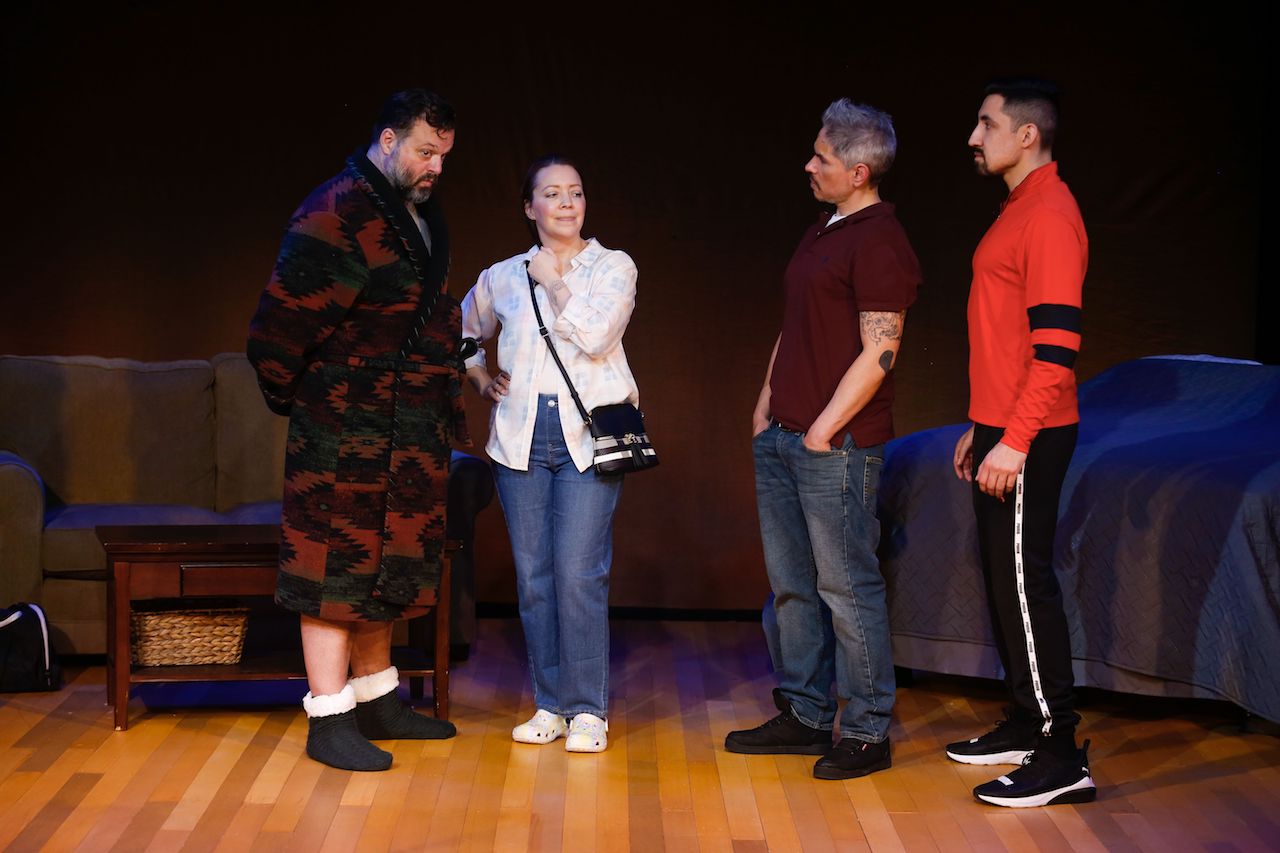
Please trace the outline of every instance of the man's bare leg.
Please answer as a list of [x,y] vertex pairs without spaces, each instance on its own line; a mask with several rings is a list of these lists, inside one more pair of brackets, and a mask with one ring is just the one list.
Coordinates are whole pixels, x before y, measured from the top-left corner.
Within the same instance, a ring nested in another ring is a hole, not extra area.
[[353,624],[353,640],[350,657],[352,675],[356,677],[367,676],[384,671],[391,666],[391,652],[392,622],[365,622]]
[[355,692],[348,682],[348,670],[352,655],[357,623],[339,622],[301,615],[300,626],[309,691],[303,700],[309,723],[307,754],[317,761],[340,769],[366,771],[385,770],[391,766],[391,754],[376,747],[362,734],[357,725]]
[[347,685],[349,664],[351,660],[354,635],[352,628],[362,623],[340,622],[301,615],[301,634],[305,667],[310,691],[314,696],[337,694]]

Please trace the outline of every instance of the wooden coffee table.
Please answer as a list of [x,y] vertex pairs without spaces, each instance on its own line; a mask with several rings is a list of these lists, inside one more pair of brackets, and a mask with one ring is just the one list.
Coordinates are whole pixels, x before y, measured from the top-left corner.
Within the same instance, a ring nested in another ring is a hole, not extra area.
[[[148,599],[189,599],[192,610],[200,608],[202,599],[275,595],[280,527],[276,525],[180,525],[166,526],[124,525],[95,528],[108,557],[107,700],[114,708],[114,729],[124,731],[128,726],[128,700],[131,685],[141,683],[207,681],[300,679],[306,676],[300,651],[243,657],[238,664],[173,666],[132,666],[130,644],[132,601]],[[434,662],[415,649],[394,648],[393,661],[402,676],[410,677],[413,696],[421,697],[423,677],[432,676],[436,717],[448,719],[450,560],[459,543],[451,542],[447,545],[438,599],[447,604],[434,608],[435,640]]]

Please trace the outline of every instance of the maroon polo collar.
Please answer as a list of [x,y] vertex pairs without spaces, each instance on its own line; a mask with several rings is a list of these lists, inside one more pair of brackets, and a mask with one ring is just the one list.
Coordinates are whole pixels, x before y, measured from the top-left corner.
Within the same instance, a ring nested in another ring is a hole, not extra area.
[[825,224],[834,213],[824,212],[818,216],[819,233],[825,233],[837,229],[848,223],[864,221],[868,219],[894,215],[894,207],[892,203],[881,201],[875,203],[839,220],[828,228]]

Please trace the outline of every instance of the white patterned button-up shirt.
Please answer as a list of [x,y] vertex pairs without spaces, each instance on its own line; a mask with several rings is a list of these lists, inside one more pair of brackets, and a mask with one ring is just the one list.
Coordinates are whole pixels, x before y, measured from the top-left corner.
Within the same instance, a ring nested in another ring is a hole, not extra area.
[[[548,327],[557,352],[588,412],[597,406],[627,401],[639,405],[638,391],[621,343],[635,303],[637,268],[624,251],[607,249],[591,238],[584,249],[571,260],[563,279],[572,294],[560,316]],[[539,252],[537,247],[503,261],[483,271],[462,302],[463,335],[485,341],[498,332],[498,367],[510,375],[509,395],[493,405],[486,451],[495,462],[516,470],[527,470],[536,416],[539,381],[550,355],[539,332],[530,297],[525,265]],[[563,381],[559,376],[560,404],[557,408],[568,448],[578,471],[586,471],[593,459],[593,441]],[[554,316],[544,289],[537,287],[538,305],[545,322]],[[465,362],[468,368],[481,364],[488,369],[484,348]]]

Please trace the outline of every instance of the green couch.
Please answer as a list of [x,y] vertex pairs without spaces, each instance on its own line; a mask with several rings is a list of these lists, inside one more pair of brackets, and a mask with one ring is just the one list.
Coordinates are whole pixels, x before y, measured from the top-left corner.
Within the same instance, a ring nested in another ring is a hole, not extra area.
[[[49,618],[55,646],[62,654],[104,653],[106,614],[105,555],[93,531],[100,524],[278,523],[287,420],[268,412],[245,355],[227,353],[210,359],[150,363],[88,356],[0,356],[0,605],[22,601],[41,603]],[[493,490],[487,464],[456,452],[450,478],[449,536],[465,540],[463,552],[454,562],[453,644],[468,646],[474,633],[474,572],[471,543],[475,514],[491,501]]]

